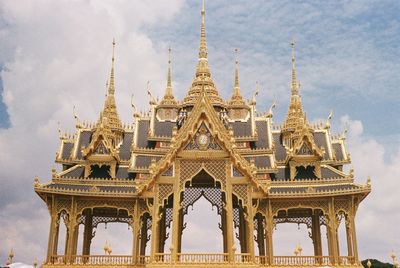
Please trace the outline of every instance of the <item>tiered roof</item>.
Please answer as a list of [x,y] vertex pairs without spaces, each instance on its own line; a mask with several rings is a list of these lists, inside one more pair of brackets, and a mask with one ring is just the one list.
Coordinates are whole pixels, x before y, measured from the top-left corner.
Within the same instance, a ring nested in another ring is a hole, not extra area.
[[294,50],[294,42],[292,46],[292,75],[291,98],[287,115],[282,127],[274,125],[272,112],[261,114],[255,112],[255,99],[248,101],[244,100],[240,91],[239,82],[238,61],[235,62],[235,80],[233,94],[230,100],[224,101],[220,96],[212,78],[208,62],[205,29],[205,11],[203,2],[199,57],[194,80],[183,102],[178,102],[173,95],[170,58],[168,66],[167,84],[164,97],[159,103],[152,99],[150,112],[145,114],[135,113],[133,124],[123,125],[118,116],[114,95],[115,91],[114,72],[114,41],[111,73],[108,91],[103,109],[97,122],[92,124],[79,124],[74,135],[61,135],[60,140],[61,144],[55,161],[63,165],[61,172],[53,171],[52,181],[46,185],[35,181],[35,190],[39,193],[56,193],[72,195],[121,196],[131,197],[139,194],[145,189],[159,176],[171,176],[170,167],[178,151],[185,149],[199,127],[200,122],[208,121],[207,130],[211,136],[215,138],[216,146],[225,151],[233,162],[233,177],[249,177],[254,185],[261,188],[265,194],[271,197],[292,197],[338,195],[357,193],[368,194],[371,185],[358,185],[354,183],[353,172],[347,173],[343,171],[343,166],[350,163],[350,157],[346,150],[344,135],[333,136],[330,131],[330,124],[310,125],[303,110],[296,76]]

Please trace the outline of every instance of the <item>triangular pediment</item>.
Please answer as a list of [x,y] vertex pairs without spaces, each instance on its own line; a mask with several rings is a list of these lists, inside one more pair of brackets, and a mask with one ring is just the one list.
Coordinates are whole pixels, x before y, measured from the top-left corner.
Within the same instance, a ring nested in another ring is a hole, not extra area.
[[108,159],[113,158],[111,159],[119,160],[119,156],[117,150],[113,148],[112,143],[107,137],[107,135],[100,130],[102,129],[99,129],[94,132],[92,139],[89,145],[85,148],[84,148],[82,152],[84,157],[87,159],[102,159],[100,158]]
[[293,156],[306,157],[313,157],[319,159],[321,159],[324,153],[322,149],[317,146],[314,140],[313,135],[307,130],[302,132],[302,134],[299,140],[295,143],[293,152]]
[[[150,179],[147,185],[144,189],[152,186],[157,178],[172,166],[177,156],[181,157],[189,157],[193,158],[198,156],[206,158],[222,156],[224,159],[229,158],[233,166],[242,173],[244,177],[247,177],[254,186],[262,188],[255,178],[256,168],[243,158],[236,149],[235,141],[233,136],[226,127],[207,96],[203,90],[185,122],[172,139],[172,143],[169,152],[155,165],[150,168]],[[199,141],[203,143],[213,144],[218,149],[213,149],[207,148],[202,151],[198,149],[198,139],[200,135],[205,135],[211,139],[208,141]],[[190,150],[196,150],[196,152],[191,152]]]

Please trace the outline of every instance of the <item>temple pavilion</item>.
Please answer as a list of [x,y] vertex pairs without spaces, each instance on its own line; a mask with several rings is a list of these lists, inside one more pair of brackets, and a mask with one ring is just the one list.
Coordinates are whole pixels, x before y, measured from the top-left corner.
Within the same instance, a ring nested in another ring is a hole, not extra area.
[[[108,92],[98,119],[93,123],[78,122],[75,134],[60,134],[60,145],[54,161],[62,166],[60,172],[53,169],[51,182],[42,184],[36,176],[33,189],[47,205],[51,219],[49,230],[47,257],[41,267],[215,267],[237,267],[350,266],[361,267],[358,254],[355,219],[358,206],[371,190],[370,180],[364,186],[354,183],[353,171],[345,172],[344,166],[350,164],[350,157],[345,145],[345,134],[331,135],[330,122],[314,125],[309,122],[304,111],[296,77],[294,43],[292,47],[292,59],[291,96],[286,117],[281,125],[273,124],[273,110],[260,114],[256,112],[256,93],[250,101],[243,98],[239,83],[238,61],[235,65],[234,86],[231,98],[226,101],[220,96],[209,66],[206,40],[204,3],[203,1],[198,59],[193,80],[183,100],[177,100],[173,93],[170,60],[165,93],[159,102],[150,95],[150,111],[145,113],[134,112],[131,124],[122,124],[117,110],[114,71],[114,42]],[[185,231],[188,208],[203,196],[218,212],[223,252],[187,253],[182,246],[182,235]],[[108,254],[102,255],[91,255],[91,243],[98,223],[126,223],[133,234],[131,255],[124,256]],[[274,256],[274,233],[276,226],[283,223],[306,224],[314,247],[314,255]],[[347,250],[340,250],[338,229],[341,222],[345,223]],[[60,225],[66,225],[65,246],[59,247]],[[82,239],[83,245],[78,250],[78,239]],[[327,235],[326,243],[322,243],[322,235]],[[325,226],[326,234],[321,232],[321,226]],[[328,254],[323,255],[323,247]]]

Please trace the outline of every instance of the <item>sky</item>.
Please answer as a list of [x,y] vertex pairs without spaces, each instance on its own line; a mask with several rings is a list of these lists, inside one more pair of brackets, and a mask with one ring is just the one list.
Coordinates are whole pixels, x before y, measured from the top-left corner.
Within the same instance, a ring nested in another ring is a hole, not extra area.
[[[34,258],[44,259],[48,237],[49,215],[44,203],[33,191],[33,178],[37,175],[42,183],[50,180],[52,168],[61,169],[54,163],[55,153],[58,149],[58,130],[74,132],[73,107],[81,120],[95,121],[102,107],[111,61],[112,38],[116,38],[116,99],[120,116],[125,123],[133,122],[130,103],[132,93],[136,104],[141,110],[148,110],[146,83],[150,81],[153,94],[162,97],[165,88],[168,56],[168,46],[172,47],[172,66],[174,93],[181,100],[191,84],[197,59],[200,25],[200,1],[188,0],[130,1],[68,0],[0,0],[0,79],[1,84],[0,127],[0,264],[6,261],[8,252],[12,247],[16,254],[16,260],[31,264]],[[400,219],[399,181],[396,177],[400,172],[400,122],[399,118],[400,85],[400,2],[396,0],[308,1],[215,0],[206,2],[206,25],[209,60],[213,77],[221,96],[228,99],[233,92],[234,72],[234,49],[238,48],[240,84],[243,96],[251,98],[258,80],[260,87],[256,110],[267,111],[275,98],[277,102],[273,120],[279,125],[285,117],[290,94],[291,40],[296,39],[296,67],[304,108],[310,121],[325,120],[333,109],[332,133],[340,133],[347,129],[347,144],[351,157],[357,183],[364,183],[370,175],[372,180],[372,192],[360,205],[357,217],[357,232],[360,257],[390,261],[389,253],[392,249],[400,255],[400,237],[398,226]],[[188,216],[188,234],[199,239],[183,239],[191,251],[209,248],[211,242],[200,238],[215,236],[216,217],[213,212],[194,209]],[[311,245],[304,227],[281,225],[274,234],[276,252],[291,255],[298,240],[311,255]],[[111,227],[99,230],[94,243],[100,250],[105,241],[126,236],[127,227]],[[131,241],[115,242],[113,246],[116,252],[130,252]],[[202,225],[198,224],[205,214],[214,219]],[[198,208],[208,207],[199,200]]]

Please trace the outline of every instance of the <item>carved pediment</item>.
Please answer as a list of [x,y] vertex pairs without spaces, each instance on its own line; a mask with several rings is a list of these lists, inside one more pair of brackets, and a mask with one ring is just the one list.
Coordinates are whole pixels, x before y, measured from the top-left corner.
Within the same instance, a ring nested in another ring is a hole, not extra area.
[[207,127],[204,122],[200,125],[200,126],[195,134],[188,144],[185,146],[184,150],[204,150],[202,151],[211,150],[222,150],[221,146],[217,143],[216,139],[213,136],[210,131]]

